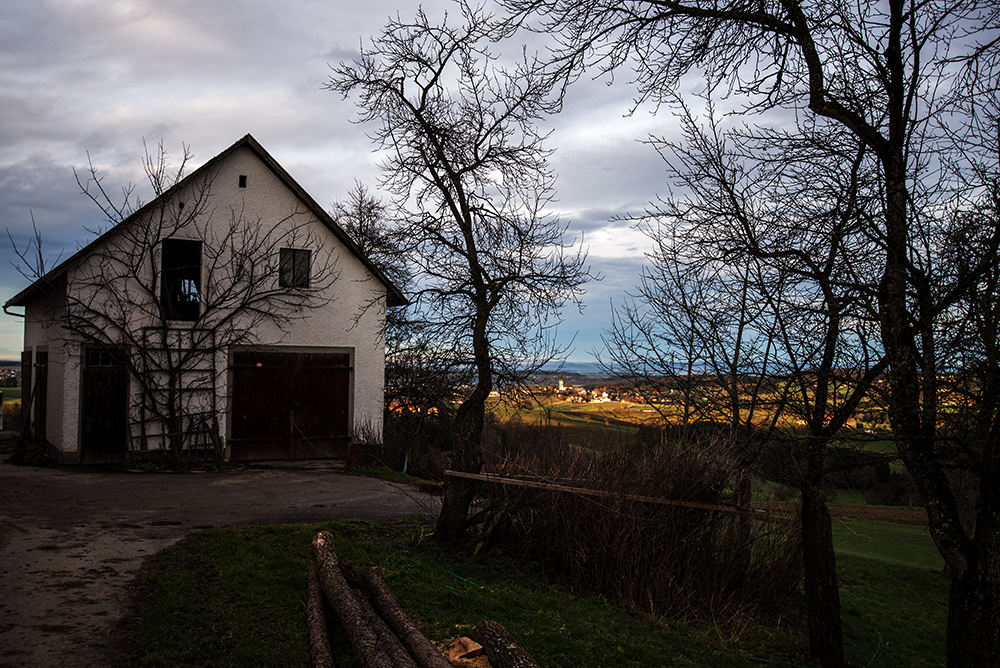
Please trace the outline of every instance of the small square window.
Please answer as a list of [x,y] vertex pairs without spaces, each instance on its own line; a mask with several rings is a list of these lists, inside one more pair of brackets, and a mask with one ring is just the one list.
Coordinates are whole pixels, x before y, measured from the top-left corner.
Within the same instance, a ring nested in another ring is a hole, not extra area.
[[279,252],[279,286],[287,288],[309,288],[310,276],[310,251],[302,249],[281,248]]

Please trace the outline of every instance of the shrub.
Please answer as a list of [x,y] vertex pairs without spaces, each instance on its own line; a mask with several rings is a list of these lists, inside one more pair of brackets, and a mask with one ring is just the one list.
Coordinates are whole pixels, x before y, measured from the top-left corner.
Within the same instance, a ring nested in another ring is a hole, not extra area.
[[771,521],[745,514],[641,501],[639,497],[724,506],[747,505],[751,491],[751,474],[729,442],[717,437],[692,441],[656,439],[655,446],[646,440],[643,447],[629,447],[598,455],[562,444],[559,432],[533,427],[534,437],[519,443],[508,437],[501,449],[491,452],[487,467],[494,472],[536,476],[536,480],[611,493],[603,497],[491,484],[481,518],[484,543],[541,563],[550,574],[577,588],[599,591],[620,606],[657,615],[710,617],[717,621],[758,613],[778,613],[797,595],[800,563],[797,532],[793,520]]
[[867,502],[874,505],[902,506],[918,506],[922,504],[917,488],[910,474],[905,471],[890,473],[887,481],[876,485],[867,493]]
[[19,439],[15,443],[10,457],[8,461],[12,464],[27,466],[36,466],[43,467],[56,466],[59,462],[53,455],[51,450],[47,444],[42,442]]
[[367,457],[372,464],[384,466],[396,471],[402,471],[416,476],[439,480],[443,478],[444,460],[440,453],[450,448],[450,429],[446,418],[442,418],[437,412],[398,411],[386,413],[381,435],[369,427],[362,426],[356,430],[355,438],[365,445]]
[[20,401],[15,401],[11,402],[5,402],[2,407],[3,413],[3,426],[4,430],[19,431],[22,425],[22,405]]

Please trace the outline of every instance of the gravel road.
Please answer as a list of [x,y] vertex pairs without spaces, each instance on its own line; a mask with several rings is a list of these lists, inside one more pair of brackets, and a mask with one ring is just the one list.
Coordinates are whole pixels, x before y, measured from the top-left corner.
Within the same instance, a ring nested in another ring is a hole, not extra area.
[[200,529],[242,524],[278,524],[352,518],[386,520],[435,511],[431,497],[384,481],[345,474],[338,463],[329,461],[262,464],[220,472],[147,474],[85,468],[40,468],[9,465],[9,448],[0,448],[0,667],[63,668],[119,665],[120,622],[128,611],[134,579],[145,558]]

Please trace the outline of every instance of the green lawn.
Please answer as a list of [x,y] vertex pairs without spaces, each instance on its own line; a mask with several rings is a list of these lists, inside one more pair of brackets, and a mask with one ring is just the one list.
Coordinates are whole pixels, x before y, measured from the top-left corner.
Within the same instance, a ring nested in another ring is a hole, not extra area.
[[[433,640],[446,641],[472,633],[477,622],[489,618],[503,623],[544,666],[684,667],[703,664],[722,668],[758,665],[747,656],[761,647],[744,648],[720,638],[716,629],[666,625],[620,612],[598,596],[577,597],[535,575],[492,560],[451,558],[426,541],[415,543],[421,527],[388,529],[365,523],[348,521],[325,525],[231,528],[205,531],[154,556],[142,576],[142,612],[135,627],[136,651],[132,666],[309,666],[304,611],[307,561],[311,537],[321,528],[333,530],[339,555],[359,568],[380,565],[392,589]],[[775,666],[788,666],[785,634],[765,633],[779,649],[764,650]],[[355,666],[345,637],[338,633],[333,638],[337,666]]]
[[[665,667],[806,666],[801,613],[790,613],[778,629],[773,623],[729,629],[664,620],[656,621],[616,610],[601,597],[574,594],[541,578],[529,568],[519,568],[490,559],[468,559],[444,553],[426,537],[427,525],[416,521],[389,526],[347,520],[331,524],[270,527],[239,527],[204,531],[152,557],[141,579],[142,605],[134,630],[136,650],[132,666],[309,666],[303,606],[310,539],[321,527],[333,531],[340,556],[360,568],[378,564],[392,588],[434,641],[443,642],[471,632],[475,624],[487,618],[503,622],[545,667]],[[926,529],[857,521],[839,522],[836,535],[848,665],[881,668],[943,665],[947,581],[926,549]],[[337,665],[355,666],[345,638],[337,632],[334,637]]]
[[860,557],[838,552],[837,563],[840,580],[841,610],[845,634],[845,650],[851,666],[867,666],[871,668],[944,667],[949,578],[941,572]]
[[944,563],[929,534],[927,527],[899,524],[870,520],[861,520],[841,518],[834,518],[833,525],[835,548],[839,554],[865,558],[871,560],[923,570],[943,571]]
[[22,396],[22,387],[7,387],[5,388],[0,388],[3,394],[3,402],[7,403],[21,400]]
[[934,545],[926,527],[867,520],[833,518],[834,539],[841,585],[840,591],[846,646],[855,666],[944,666],[949,579],[943,572],[943,560]]

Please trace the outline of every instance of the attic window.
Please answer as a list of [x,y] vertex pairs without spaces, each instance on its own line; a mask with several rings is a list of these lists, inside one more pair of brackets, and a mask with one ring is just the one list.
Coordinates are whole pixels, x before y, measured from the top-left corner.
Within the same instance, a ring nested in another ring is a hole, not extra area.
[[239,175],[238,180],[239,188],[246,188],[247,186],[247,176],[245,175]]
[[286,288],[308,288],[310,279],[310,251],[302,249],[282,248],[279,251],[279,287]]
[[169,320],[196,321],[200,313],[201,271],[201,241],[174,239],[165,239],[162,243],[161,268],[162,281],[161,286],[161,303],[165,319]]

